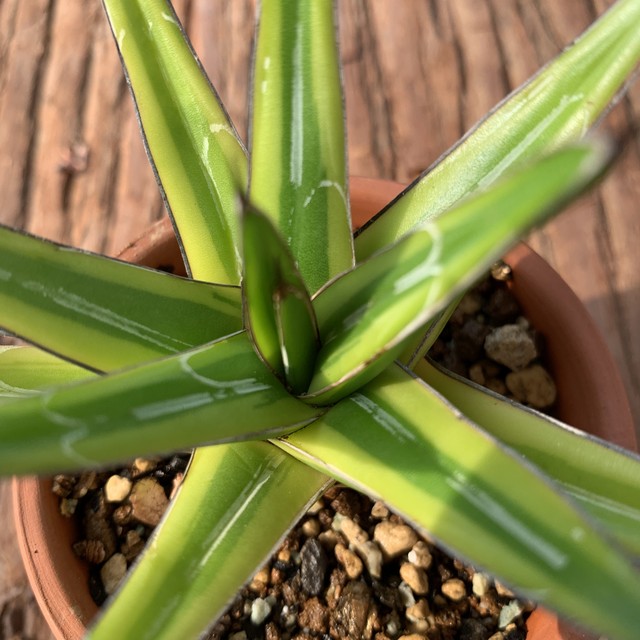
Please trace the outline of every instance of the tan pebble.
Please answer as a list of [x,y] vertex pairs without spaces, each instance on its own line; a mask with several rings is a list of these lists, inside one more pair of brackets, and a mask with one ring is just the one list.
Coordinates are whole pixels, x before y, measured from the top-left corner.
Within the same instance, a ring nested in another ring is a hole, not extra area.
[[98,500],[98,510],[87,510],[85,519],[83,520],[84,532],[87,539],[100,540],[104,545],[106,553],[106,557],[110,557],[117,549],[116,533],[111,522],[107,518],[101,506],[102,500]]
[[104,488],[104,492],[106,501],[112,503],[122,502],[124,500],[129,496],[132,486],[132,482],[127,478],[117,475],[111,475],[107,481]]
[[229,636],[229,640],[247,640],[247,635],[245,631],[240,631],[235,633],[234,633]]
[[424,633],[428,639],[429,636],[428,633],[430,628],[434,627],[433,620],[435,619],[431,615],[431,620],[420,620],[410,624],[409,630],[415,633]]
[[427,600],[422,598],[412,606],[406,609],[405,613],[407,618],[411,622],[426,621],[431,612]]
[[489,637],[488,640],[504,640],[504,635],[500,630]]
[[73,549],[76,554],[92,564],[101,564],[106,558],[106,553],[104,545],[101,540],[83,540],[73,544]]
[[331,550],[344,538],[334,530],[328,530],[324,531],[318,535],[318,541],[326,548]]
[[155,479],[147,477],[135,482],[132,489],[129,497],[132,507],[132,517],[142,523],[151,526],[156,526],[160,521],[169,503],[162,487]]
[[258,571],[254,576],[249,584],[248,588],[255,593],[261,593],[269,583],[270,579],[270,570],[269,566],[265,566]]
[[129,504],[122,504],[115,509],[112,516],[113,521],[118,525],[124,525],[128,524],[131,520],[132,510],[132,506]]
[[418,540],[417,534],[408,526],[404,524],[397,524],[390,521],[383,521],[376,525],[374,532],[374,538],[378,543],[383,553],[386,558],[395,558],[411,550],[413,546]]
[[421,619],[414,621],[409,624],[409,628],[412,632],[423,633],[427,633],[430,626],[429,620],[424,619]]
[[397,640],[427,640],[427,636],[424,635],[420,633],[409,633],[411,634],[406,634],[399,636]]
[[476,363],[469,367],[469,378],[475,383],[480,385],[484,385],[486,379],[482,365],[480,363]]
[[502,584],[496,580],[495,583],[495,588],[497,592],[500,596],[513,598],[516,595],[510,589]]
[[145,546],[145,542],[140,535],[135,529],[127,531],[125,541],[121,547],[121,553],[125,556],[126,560],[130,563],[141,553]]
[[336,482],[326,489],[322,497],[326,501],[330,502],[334,500],[343,490],[345,488],[343,484]]
[[371,514],[373,518],[378,519],[383,519],[389,517],[389,510],[384,503],[380,501],[376,501],[373,506],[371,510]]
[[407,584],[402,581],[398,586],[398,592],[400,600],[405,608],[413,607],[416,603],[416,601],[413,592]]
[[444,595],[451,600],[457,602],[463,599],[466,595],[466,588],[464,582],[456,578],[445,581],[441,586],[441,590]]
[[265,640],[280,640],[281,636],[277,626],[274,622],[270,622],[265,625]]
[[156,468],[157,464],[157,460],[144,458],[139,457],[134,460],[133,466],[135,471],[139,474],[146,473],[151,471]]
[[493,624],[497,624],[498,614],[497,610],[498,606],[494,600],[487,595],[479,598],[475,607],[480,617],[490,619]]
[[71,517],[75,512],[77,507],[78,499],[64,498],[60,500],[59,510],[61,514],[65,517]]
[[170,501],[176,496],[181,486],[184,479],[184,472],[177,472],[172,481],[172,485],[169,497]]
[[538,355],[534,339],[524,327],[516,324],[506,324],[492,330],[487,336],[484,343],[484,348],[487,355],[495,361],[505,365],[513,371],[524,369]]
[[316,518],[310,518],[304,522],[301,528],[303,535],[308,538],[315,538],[320,534],[321,530],[321,526],[319,522]]
[[551,406],[555,401],[557,394],[557,390],[554,382],[549,373],[540,365],[535,364],[520,371],[509,373],[506,377],[506,385],[510,392],[514,395],[517,400],[528,404],[535,408],[545,408]]
[[352,551],[341,544],[337,544],[334,550],[337,560],[344,568],[349,578],[353,580],[358,578],[361,574],[363,570],[363,564],[361,559]]
[[[398,618],[396,613],[394,612],[388,621],[385,626],[385,634],[387,635],[382,635],[381,640],[386,640],[390,637],[394,638],[398,635],[401,628],[401,625]],[[378,637],[376,636],[375,640],[378,640]]]
[[96,471],[86,471],[81,474],[74,487],[73,494],[73,498],[79,499],[83,497],[91,490],[97,489],[99,485]]
[[314,515],[318,513],[323,509],[325,505],[323,499],[321,498],[315,502],[311,505],[307,511],[307,514]]
[[379,579],[381,576],[383,560],[383,555],[378,545],[372,541],[368,541],[366,542],[355,546],[355,550],[362,559],[366,567],[368,572],[372,578]]
[[427,569],[431,566],[432,560],[432,556],[428,545],[420,539],[412,548],[408,555],[408,560],[414,565],[422,569]]
[[363,638],[372,638],[374,634],[374,630],[381,627],[380,615],[376,606],[371,606],[368,613],[365,627],[362,633]]
[[109,595],[114,594],[126,573],[127,567],[127,563],[124,555],[120,553],[116,553],[104,564],[100,571],[100,574],[105,591]]
[[414,593],[418,595],[425,595],[428,591],[428,581],[427,576],[424,570],[417,567],[409,562],[404,562],[400,568],[400,575],[403,581],[408,584]]
[[278,551],[277,556],[277,560],[284,563],[288,563],[291,561],[292,557],[291,550],[288,548],[282,548]]
[[481,597],[485,595],[491,585],[491,581],[489,577],[485,574],[481,572],[475,572],[472,578],[472,586],[473,592],[476,596]]
[[270,574],[270,585],[279,585],[283,583],[286,578],[286,573],[276,567],[272,567]]
[[513,275],[511,266],[500,260],[493,264],[490,270],[491,276],[496,280],[503,282],[507,282],[511,280]]
[[337,513],[333,519],[332,526],[333,529],[342,533],[350,544],[357,545],[364,543],[368,540],[368,536],[366,532],[350,518]]
[[62,474],[54,475],[53,481],[52,492],[59,497],[66,498],[70,496],[76,483],[75,477]]

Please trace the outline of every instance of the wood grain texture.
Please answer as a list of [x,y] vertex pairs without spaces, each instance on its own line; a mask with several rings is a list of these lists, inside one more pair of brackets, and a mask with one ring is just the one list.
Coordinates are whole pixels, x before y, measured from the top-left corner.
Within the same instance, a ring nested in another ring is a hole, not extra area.
[[[139,136],[133,111],[107,24],[97,0],[0,0],[0,220],[68,243],[114,254],[163,214],[163,206]],[[339,0],[351,174],[408,181],[428,166],[489,108],[570,42],[592,19],[612,3],[608,0]],[[531,244],[559,271],[585,303],[605,335],[628,389],[637,425],[640,421],[640,275],[637,252],[640,241],[640,141],[636,135],[626,148],[616,168],[599,189],[531,237]],[[242,136],[247,135],[247,88],[255,11],[254,0],[181,0],[175,5],[192,35],[193,44]],[[18,608],[26,621],[35,616],[31,601],[24,599],[24,582],[9,541],[3,540],[0,562],[0,624]],[[620,135],[640,122],[640,84],[636,84],[601,126]],[[48,638],[42,627],[24,628],[17,637]],[[0,510],[7,514],[6,492],[0,493]],[[10,637],[6,626],[1,626],[0,637]]]

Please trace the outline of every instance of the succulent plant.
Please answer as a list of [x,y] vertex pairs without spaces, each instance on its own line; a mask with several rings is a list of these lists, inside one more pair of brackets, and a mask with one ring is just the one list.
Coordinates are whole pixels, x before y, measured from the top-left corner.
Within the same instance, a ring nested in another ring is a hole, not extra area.
[[[640,0],[621,0],[565,52],[501,104],[354,237],[350,227],[343,107],[332,3],[262,1],[254,64],[250,155],[246,151],[166,0],[103,0],[135,100],[147,148],[179,240],[189,277],[182,278],[50,243],[4,227],[0,228],[0,326],[38,347],[8,347],[0,353],[0,461],[3,474],[47,473],[101,466],[135,457],[197,446],[186,479],[144,555],[89,634],[93,638],[197,638],[332,478],[368,492],[466,559],[485,568],[519,592],[614,638],[636,638],[640,577],[633,566],[640,551],[640,460],[634,455],[487,394],[437,370],[423,358],[453,303],[510,245],[597,179],[612,159],[606,144],[582,140],[640,60]],[[454,405],[461,406],[478,424],[466,420]]]

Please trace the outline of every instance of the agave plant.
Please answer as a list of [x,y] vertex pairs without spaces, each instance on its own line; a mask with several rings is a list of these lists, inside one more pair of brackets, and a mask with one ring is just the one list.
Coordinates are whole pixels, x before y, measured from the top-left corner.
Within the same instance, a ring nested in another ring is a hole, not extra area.
[[[97,467],[135,457],[197,446],[186,479],[142,559],[89,634],[93,638],[197,638],[332,478],[368,492],[471,562],[485,568],[522,594],[615,638],[636,638],[640,578],[632,563],[640,552],[640,460],[635,456],[511,404],[488,401],[485,393],[441,374],[422,358],[452,303],[521,235],[556,211],[598,177],[612,158],[605,144],[579,141],[615,96],[640,59],[640,0],[621,0],[570,48],[510,97],[353,238],[351,234],[340,73],[333,10],[330,2],[263,0],[254,61],[251,154],[247,152],[197,60],[168,0],[103,0],[135,100],[147,148],[176,229],[189,277],[181,278],[47,242],[7,228],[0,228],[0,326],[39,347],[6,348],[1,352],[0,461],[3,474],[47,473]],[[479,422],[465,419],[455,405]]]

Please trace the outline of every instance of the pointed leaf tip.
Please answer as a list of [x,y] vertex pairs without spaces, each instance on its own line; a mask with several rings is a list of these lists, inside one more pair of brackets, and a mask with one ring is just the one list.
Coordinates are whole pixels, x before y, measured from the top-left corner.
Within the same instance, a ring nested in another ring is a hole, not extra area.
[[248,169],[246,151],[234,127],[192,49],[185,33],[168,0],[103,0],[134,99],[149,156],[161,186],[170,213],[175,221],[190,273],[196,279],[227,284],[239,285],[241,270],[238,247],[239,233],[235,203],[236,192],[246,190]]
[[244,312],[247,326],[259,355],[295,394],[301,394],[307,389],[312,373],[319,342],[315,316],[309,295],[295,262],[286,245],[269,219],[251,205],[245,203],[243,217],[243,231],[244,269],[243,290]]
[[284,3],[279,0],[263,0],[254,65],[252,104],[252,129],[250,198],[273,222],[285,238],[309,290],[314,293],[331,278],[354,265],[353,244],[349,219],[344,113],[333,3],[329,1]]
[[471,283],[535,224],[543,221],[592,183],[608,166],[612,157],[610,144],[597,140],[560,149],[504,179],[486,191],[474,196],[435,220],[425,223],[390,247],[376,254],[323,289],[313,301],[319,324],[322,343],[306,399],[316,405],[335,402],[380,373],[398,354],[408,340]]

